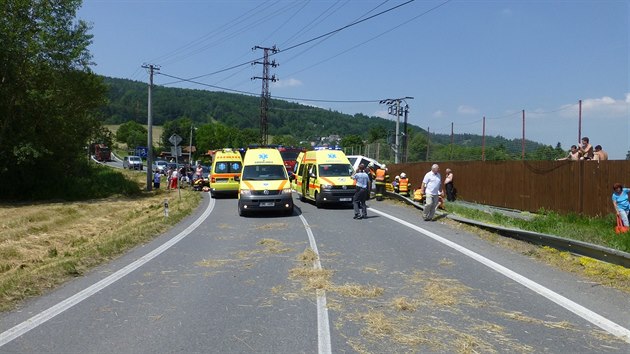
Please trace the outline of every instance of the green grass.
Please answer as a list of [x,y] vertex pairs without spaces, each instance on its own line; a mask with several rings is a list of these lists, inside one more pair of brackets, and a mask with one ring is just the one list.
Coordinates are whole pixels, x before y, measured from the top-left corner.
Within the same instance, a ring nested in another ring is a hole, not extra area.
[[561,215],[557,213],[543,210],[528,220],[510,217],[497,212],[491,214],[486,212],[458,205],[448,204],[449,212],[468,218],[501,226],[510,227],[572,239],[617,249],[626,252],[630,252],[630,233],[617,235],[614,230],[616,223],[615,216],[611,214],[601,217],[590,217],[573,214]]

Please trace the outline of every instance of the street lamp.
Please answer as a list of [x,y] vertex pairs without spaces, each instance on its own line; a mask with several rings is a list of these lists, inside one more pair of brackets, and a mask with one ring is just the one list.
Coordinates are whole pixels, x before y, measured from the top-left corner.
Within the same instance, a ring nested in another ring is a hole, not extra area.
[[[384,99],[380,101],[379,100],[379,104],[384,104],[388,105],[388,114],[396,116],[396,130],[394,151],[395,155],[395,163],[400,163],[400,144],[399,140],[400,134],[400,117],[405,111],[405,125],[404,127],[406,135],[406,121],[408,109],[408,105],[405,99],[415,99],[412,97],[408,96],[406,97],[391,99]],[[405,109],[401,108],[401,102],[405,102]]]

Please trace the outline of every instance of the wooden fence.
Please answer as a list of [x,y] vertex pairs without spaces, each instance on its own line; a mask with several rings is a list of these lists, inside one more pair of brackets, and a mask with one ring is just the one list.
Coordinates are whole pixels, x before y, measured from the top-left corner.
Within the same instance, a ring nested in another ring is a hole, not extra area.
[[[534,212],[542,208],[563,213],[572,212],[592,216],[603,215],[614,212],[611,201],[612,185],[617,182],[621,183],[626,187],[630,187],[630,161],[622,160],[597,162],[590,161],[504,161],[437,162],[440,166],[440,171],[444,178],[446,168],[452,168],[454,175],[454,183],[460,199],[483,204]],[[419,162],[413,163],[388,165],[389,173],[392,179],[404,171],[409,178],[413,189],[420,187],[424,175],[430,170],[432,163]]]

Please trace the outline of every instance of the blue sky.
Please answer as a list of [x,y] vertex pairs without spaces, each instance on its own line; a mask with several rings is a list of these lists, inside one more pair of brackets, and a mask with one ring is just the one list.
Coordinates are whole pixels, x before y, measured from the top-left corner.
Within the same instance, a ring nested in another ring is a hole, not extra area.
[[[375,102],[359,103],[310,102],[303,99],[361,101],[411,96],[409,122],[440,133],[450,133],[451,121],[457,133],[482,133],[482,116],[487,116],[486,134],[519,139],[522,133],[521,110],[526,110],[526,138],[548,144],[561,143],[565,149],[578,141],[578,100],[583,100],[582,136],[588,136],[594,145],[601,144],[613,159],[623,159],[630,148],[630,25],[629,1],[447,1],[417,0],[320,40],[279,53],[273,57],[280,65],[272,71],[280,80],[271,85],[271,96],[293,97],[298,102],[352,114],[357,113],[387,117],[386,107]],[[259,58],[263,52],[250,50],[257,45],[267,47],[275,45],[282,50],[405,2],[401,0],[245,0],[149,1],[85,0],[77,17],[92,24],[94,71],[103,75],[147,81],[148,75],[140,66],[144,63],[160,64],[162,73],[184,78],[196,77]],[[206,84],[260,94],[261,82],[250,77],[262,75],[261,65],[244,65],[235,69],[197,79]],[[211,88],[189,83],[178,83],[170,86],[204,89]],[[173,79],[158,74],[156,84],[172,83]]]

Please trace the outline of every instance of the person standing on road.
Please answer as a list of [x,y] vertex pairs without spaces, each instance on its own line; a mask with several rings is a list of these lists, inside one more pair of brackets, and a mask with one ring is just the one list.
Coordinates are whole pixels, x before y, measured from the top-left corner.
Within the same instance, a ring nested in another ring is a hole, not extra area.
[[454,175],[451,170],[452,169],[448,168],[446,169],[445,186],[447,201],[452,202],[454,202],[456,198],[455,188],[454,185]]
[[368,190],[368,185],[370,180],[368,175],[365,171],[365,167],[364,164],[360,164],[358,170],[352,177],[356,182],[356,186],[355,193],[353,199],[354,215],[353,219],[360,219],[367,218],[366,202]]
[[423,212],[423,216],[425,221],[431,221],[439,204],[439,196],[441,193],[441,184],[442,180],[439,171],[439,167],[437,164],[433,164],[431,170],[425,174],[422,184],[422,191],[425,198],[425,207]]
[[616,212],[617,216],[621,218],[624,227],[630,226],[629,222],[630,204],[629,200],[630,188],[624,188],[621,183],[615,183],[613,186],[612,202]]
[[375,174],[375,180],[376,190],[375,197],[377,201],[381,201],[383,199],[383,195],[385,191],[386,177],[386,169],[384,165],[383,167],[377,168]]
[[170,183],[170,189],[177,189],[178,185],[178,171],[177,169],[173,169],[171,174]]

